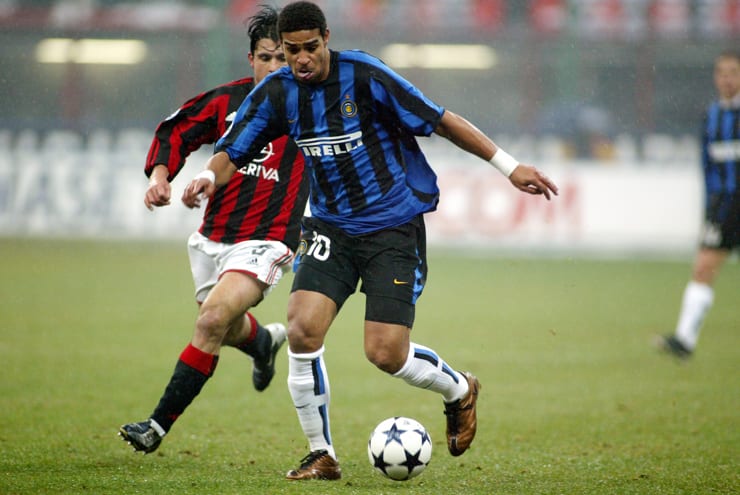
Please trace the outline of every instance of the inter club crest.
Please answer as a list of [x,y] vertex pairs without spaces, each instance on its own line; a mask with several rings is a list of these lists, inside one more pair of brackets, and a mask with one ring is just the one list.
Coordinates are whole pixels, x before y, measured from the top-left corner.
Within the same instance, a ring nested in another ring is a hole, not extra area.
[[357,107],[356,103],[351,100],[347,94],[341,106],[341,110],[342,114],[346,117],[354,117],[357,113]]

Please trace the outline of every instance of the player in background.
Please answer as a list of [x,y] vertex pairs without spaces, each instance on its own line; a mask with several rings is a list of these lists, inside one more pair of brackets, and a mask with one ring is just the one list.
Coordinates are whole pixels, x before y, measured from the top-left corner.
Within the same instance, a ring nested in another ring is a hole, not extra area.
[[[436,208],[439,195],[435,176],[415,138],[435,132],[500,169],[520,191],[547,196],[558,193],[555,184],[533,167],[520,164],[465,119],[439,106],[376,58],[358,50],[334,51],[328,48],[330,33],[322,10],[311,2],[294,2],[282,8],[277,27],[289,67],[276,71],[251,93],[240,107],[233,125],[221,139],[206,167],[214,176],[197,176],[186,188],[182,199],[188,204],[213,193],[218,185],[226,183],[237,168],[252,160],[264,144],[285,133],[294,138],[305,155],[311,183],[310,204],[312,217],[304,218],[300,260],[288,304],[289,377],[287,382],[301,426],[308,440],[310,452],[286,477],[291,480],[342,478],[331,436],[329,416],[329,382],[323,354],[325,337],[343,303],[355,291],[359,280],[366,296],[364,347],[366,357],[379,369],[414,386],[441,394],[447,419],[448,451],[456,456],[465,452],[475,437],[477,422],[476,407],[480,384],[472,373],[455,371],[436,351],[409,340],[417,302],[426,281],[425,232],[423,214]],[[457,336],[453,341],[466,346],[464,338]]]
[[[188,240],[188,250],[199,311],[192,340],[181,353],[171,378],[158,404],[147,421],[123,425],[118,433],[137,450],[149,453],[157,449],[162,439],[214,372],[222,344],[235,347],[253,359],[252,383],[255,389],[261,392],[269,385],[275,371],[275,356],[285,340],[285,327],[280,322],[261,326],[248,310],[257,305],[279,281],[284,270],[289,269],[299,241],[301,216],[305,208],[308,190],[303,157],[293,141],[284,136],[265,143],[208,201],[201,226]],[[250,51],[248,57],[255,76],[230,82],[194,97],[158,126],[147,158],[145,170],[150,179],[143,203],[150,209],[170,204],[170,183],[182,168],[188,155],[204,144],[214,143],[226,130],[241,103],[254,86],[270,73],[285,65],[285,60],[276,31],[277,11],[270,7],[263,7],[249,22]],[[200,207],[200,202],[195,200],[188,207]]]
[[714,83],[719,98],[710,105],[704,118],[702,132],[702,161],[705,190],[705,209],[704,224],[699,248],[694,260],[691,278],[684,291],[677,325],[673,334],[659,338],[659,347],[675,356],[684,359],[689,358],[696,348],[703,321],[713,303],[714,296],[713,283],[729,254],[740,247],[740,52],[724,52],[716,58],[714,66]]

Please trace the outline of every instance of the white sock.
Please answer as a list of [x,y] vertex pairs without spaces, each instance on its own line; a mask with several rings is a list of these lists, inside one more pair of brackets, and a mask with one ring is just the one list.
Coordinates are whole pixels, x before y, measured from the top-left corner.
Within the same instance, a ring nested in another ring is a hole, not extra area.
[[293,353],[288,349],[289,362],[288,387],[303,431],[307,438],[311,452],[324,449],[336,460],[336,455],[331,440],[329,417],[330,390],[328,377],[323,357],[324,346],[314,353],[302,354]]
[[160,437],[164,437],[167,433],[155,420],[150,418],[150,426],[158,433]]
[[397,372],[393,376],[401,379],[413,386],[434,391],[443,395],[445,402],[452,402],[463,397],[469,391],[468,383],[464,376],[450,368],[432,349],[411,342],[406,364]]
[[702,324],[705,317],[712,305],[714,296],[712,287],[692,280],[687,285],[683,295],[682,304],[678,322],[675,333],[675,337],[688,349],[693,351],[697,344]]

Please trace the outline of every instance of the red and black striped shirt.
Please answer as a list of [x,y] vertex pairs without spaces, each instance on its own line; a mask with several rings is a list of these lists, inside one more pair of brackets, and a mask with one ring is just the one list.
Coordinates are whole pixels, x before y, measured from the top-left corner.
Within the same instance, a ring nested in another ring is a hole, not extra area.
[[[226,185],[218,189],[208,202],[199,232],[213,241],[227,243],[235,243],[247,240],[274,240],[283,242],[294,251],[297,247],[300,233],[300,220],[304,212],[308,191],[303,155],[292,140],[284,136],[268,144],[259,157],[237,171]],[[146,161],[145,172],[148,177],[157,164],[167,165],[169,173],[168,180],[172,181],[182,168],[188,155],[204,144],[214,144],[226,130],[243,100],[254,86],[254,79],[250,77],[224,84],[190,99],[174,113],[158,125]]]

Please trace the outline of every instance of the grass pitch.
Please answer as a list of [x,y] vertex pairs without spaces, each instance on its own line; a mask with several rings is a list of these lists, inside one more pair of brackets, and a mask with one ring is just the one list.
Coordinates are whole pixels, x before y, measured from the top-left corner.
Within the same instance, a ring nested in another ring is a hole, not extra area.
[[[364,296],[356,294],[346,305],[328,336],[326,358],[332,386],[332,430],[345,477],[337,482],[287,482],[282,475],[308,452],[285,384],[287,358],[281,353],[274,383],[262,394],[251,389],[251,363],[234,349],[224,349],[217,372],[153,455],[135,454],[115,435],[120,424],[145,419],[155,406],[180,353],[189,340],[196,312],[184,245],[93,243],[0,239],[0,364],[0,493],[207,494],[673,494],[736,493],[740,484],[740,406],[738,262],[728,263],[718,281],[714,308],[706,320],[697,355],[682,365],[650,348],[651,335],[672,330],[690,262],[547,260],[469,257],[460,259],[448,252],[430,252],[430,280],[419,305],[412,339],[433,348],[454,367],[475,372],[483,385],[479,406],[479,433],[469,453],[454,459],[446,451],[441,400],[433,394],[410,387],[374,369],[363,357],[361,326]],[[426,425],[435,444],[431,464],[422,475],[408,482],[388,481],[373,471],[366,457],[367,436],[379,421],[393,415],[411,416]],[[283,320],[291,275],[254,311],[261,321]]]

